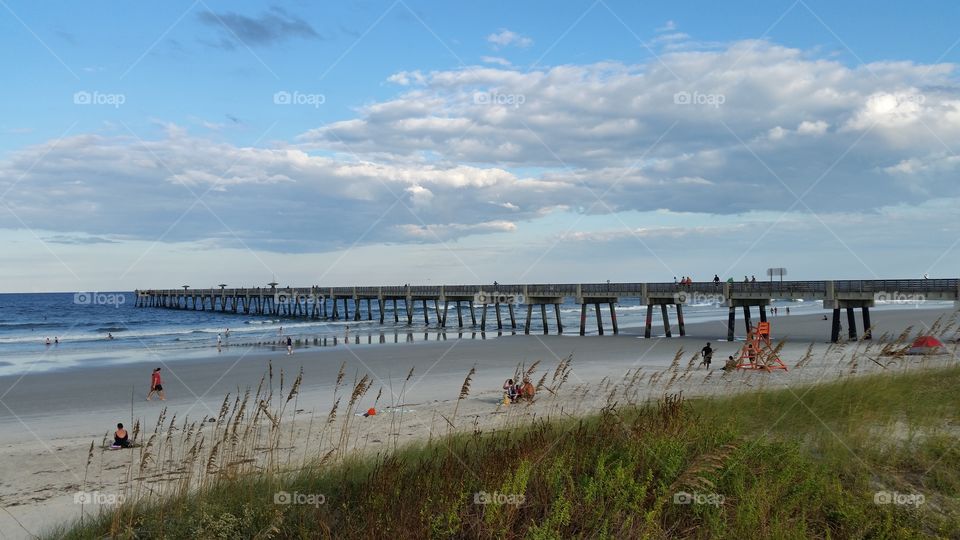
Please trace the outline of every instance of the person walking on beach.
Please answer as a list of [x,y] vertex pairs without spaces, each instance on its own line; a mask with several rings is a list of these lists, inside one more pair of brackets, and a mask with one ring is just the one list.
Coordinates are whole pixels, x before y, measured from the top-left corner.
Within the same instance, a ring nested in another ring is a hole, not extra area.
[[713,350],[709,341],[701,351],[702,360],[701,365],[704,365],[709,370],[712,359]]
[[159,366],[153,370],[151,377],[151,387],[145,400],[150,401],[153,394],[157,393],[161,401],[165,401],[165,394],[162,385],[161,375],[160,374],[161,368]]
[[287,336],[286,343],[287,351],[287,355],[292,355],[293,353],[293,343],[292,338],[291,336]]

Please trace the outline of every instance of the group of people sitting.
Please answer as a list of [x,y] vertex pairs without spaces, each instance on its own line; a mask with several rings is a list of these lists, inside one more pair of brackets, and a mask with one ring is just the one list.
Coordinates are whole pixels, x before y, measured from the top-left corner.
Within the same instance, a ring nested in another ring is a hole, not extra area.
[[532,400],[535,394],[535,387],[530,381],[528,377],[524,377],[522,384],[515,383],[514,379],[507,379],[503,386],[505,403],[512,403],[523,399]]

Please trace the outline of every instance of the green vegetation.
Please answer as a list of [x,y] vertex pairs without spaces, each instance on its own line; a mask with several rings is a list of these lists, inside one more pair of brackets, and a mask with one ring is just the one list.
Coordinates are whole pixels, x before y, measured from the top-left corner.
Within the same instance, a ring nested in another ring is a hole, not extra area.
[[542,421],[511,432],[459,434],[424,445],[402,448],[388,456],[306,468],[296,473],[236,475],[209,482],[198,492],[169,497],[159,502],[129,504],[52,536],[74,538],[288,538],[292,537],[485,538],[865,538],[960,537],[960,367],[928,371],[864,376],[816,386],[697,400],[671,396],[638,408],[607,408],[600,414],[580,420]]

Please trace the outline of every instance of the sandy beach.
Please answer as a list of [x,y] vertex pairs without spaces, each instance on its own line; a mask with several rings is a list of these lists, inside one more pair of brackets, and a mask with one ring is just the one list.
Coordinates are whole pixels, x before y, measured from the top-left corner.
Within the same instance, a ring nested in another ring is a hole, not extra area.
[[[130,425],[139,420],[145,432],[152,431],[163,407],[168,418],[199,420],[217,415],[226,394],[237,395],[257,386],[272,363],[277,394],[282,370],[286,392],[302,367],[304,380],[299,390],[289,452],[293,464],[325,450],[311,419],[325,418],[332,405],[338,371],[345,364],[345,384],[369,374],[372,388],[355,405],[360,412],[371,406],[379,392],[378,416],[353,420],[353,449],[371,452],[387,449],[392,435],[401,444],[449,432],[450,416],[468,371],[475,366],[470,394],[457,405],[456,429],[502,429],[535,416],[587,414],[598,410],[615,397],[621,404],[680,390],[689,395],[707,395],[761,388],[787,387],[890,369],[909,369],[956,363],[957,343],[947,343],[951,354],[923,359],[903,359],[887,366],[877,341],[832,345],[827,343],[830,323],[817,314],[772,318],[774,341],[787,340],[781,355],[790,372],[721,372],[724,358],[735,353],[743,343],[722,341],[727,327],[721,322],[688,324],[686,337],[644,339],[632,333],[615,336],[504,336],[493,339],[456,339],[454,332],[445,340],[381,346],[351,346],[297,349],[294,355],[264,347],[229,348],[204,358],[162,358],[146,362],[23,374],[0,378],[0,395],[7,407],[0,409],[0,503],[0,538],[24,538],[82,514],[73,494],[81,490],[120,494],[132,451],[99,451],[103,437],[118,421]],[[500,401],[502,383],[521,364],[526,367],[540,360],[534,380],[573,355],[569,379],[556,393],[541,392],[533,405],[503,407]],[[955,315],[951,309],[903,309],[874,312],[874,336],[890,333],[894,338],[910,325],[919,334],[940,318],[946,321]],[[161,367],[168,400],[145,402],[150,372],[155,365]],[[716,350],[712,370],[687,364],[708,340]],[[628,388],[620,381],[638,370],[648,378]],[[86,483],[83,478],[91,440],[97,448]],[[390,408],[404,411],[402,424],[397,425]],[[794,368],[813,344],[813,355],[798,368]],[[413,375],[406,383],[402,405],[399,392],[412,367]],[[670,367],[682,347],[679,367]]]

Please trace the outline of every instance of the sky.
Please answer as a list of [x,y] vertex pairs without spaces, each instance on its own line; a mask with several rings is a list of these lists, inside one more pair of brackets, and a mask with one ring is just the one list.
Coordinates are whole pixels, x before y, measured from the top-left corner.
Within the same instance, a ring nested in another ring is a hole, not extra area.
[[0,1],[0,292],[21,292],[258,285],[325,285],[670,281],[675,277],[764,277],[767,267],[787,267],[789,279],[855,279],[956,277],[959,260],[960,144],[960,4],[934,0],[883,6],[863,1],[623,2],[611,0],[548,2],[343,1],[93,3]]

